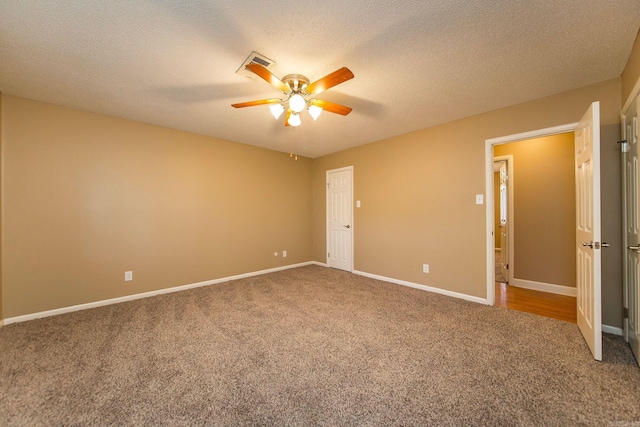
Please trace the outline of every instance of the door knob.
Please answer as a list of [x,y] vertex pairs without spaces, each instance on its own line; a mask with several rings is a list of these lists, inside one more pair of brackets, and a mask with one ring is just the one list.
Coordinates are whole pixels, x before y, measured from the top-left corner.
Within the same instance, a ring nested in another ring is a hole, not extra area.
[[591,248],[595,247],[594,246],[593,242],[586,242],[582,241],[581,244],[586,247],[587,246]]
[[628,246],[627,249],[635,252],[640,253],[640,246]]
[[350,225],[344,225],[345,228],[350,228]]

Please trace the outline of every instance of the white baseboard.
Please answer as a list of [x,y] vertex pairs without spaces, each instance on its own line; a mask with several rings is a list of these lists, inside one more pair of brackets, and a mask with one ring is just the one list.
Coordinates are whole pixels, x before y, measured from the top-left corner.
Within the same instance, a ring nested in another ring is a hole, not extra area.
[[[488,305],[488,301],[485,299],[464,294],[454,292],[401,280],[354,270],[353,273],[359,275],[379,280],[427,291],[462,299],[473,302]],[[616,327],[602,324],[602,332],[619,336],[623,336],[623,329]],[[542,285],[555,286],[563,288],[569,288],[565,286],[553,285],[542,283]],[[325,264],[313,262],[313,264],[327,266]],[[539,288],[533,288],[537,290],[542,290]],[[532,283],[539,283],[537,282],[529,282]]]
[[226,282],[285,270],[313,264],[323,265],[315,262],[306,262],[302,263],[279,267],[247,273],[185,285],[136,294],[72,306],[24,315],[4,319],[0,324],[6,325],[67,313],[135,300],[170,293],[182,291],[199,287],[207,286]]
[[577,293],[577,289],[573,287],[546,283],[533,281],[522,279],[513,278],[509,284],[517,287],[534,290],[557,294],[576,297]]
[[328,267],[328,265],[329,264],[316,261],[312,261],[307,264],[314,265],[315,265],[323,267]]
[[623,332],[622,328],[605,325],[604,324],[600,327],[602,328],[602,332],[619,336],[623,336]]
[[[165,294],[231,281],[309,265],[317,265],[323,267],[329,267],[326,263],[312,261],[247,273],[164,289],[115,298],[35,313],[3,319],[0,319],[0,327],[11,324],[83,310]],[[481,298],[406,281],[354,270],[354,274],[400,285],[440,294],[473,302],[488,305],[488,299]],[[621,328],[606,325],[602,325],[602,332],[622,336],[623,332]]]
[[368,273],[360,271],[354,270],[353,273],[358,275],[392,283],[410,287],[426,291],[445,295],[481,304],[488,305],[489,303],[487,299],[441,289],[406,281]]

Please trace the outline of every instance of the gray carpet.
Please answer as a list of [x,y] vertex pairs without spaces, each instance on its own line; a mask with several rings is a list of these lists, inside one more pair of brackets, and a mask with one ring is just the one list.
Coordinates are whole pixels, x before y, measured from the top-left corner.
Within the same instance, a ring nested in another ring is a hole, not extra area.
[[574,324],[505,309],[477,304],[315,266],[310,266],[237,281],[7,326],[0,329],[0,425],[275,425],[279,426],[504,425],[639,425],[640,416],[640,372],[627,345],[618,337],[604,335],[604,362],[594,361]]

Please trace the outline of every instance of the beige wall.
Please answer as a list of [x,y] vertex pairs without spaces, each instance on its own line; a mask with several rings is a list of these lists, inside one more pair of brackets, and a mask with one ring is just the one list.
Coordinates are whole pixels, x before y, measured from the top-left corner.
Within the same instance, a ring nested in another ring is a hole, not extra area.
[[494,156],[513,155],[514,225],[514,266],[514,278],[564,286],[575,287],[576,283],[575,234],[575,208],[574,133],[562,134],[494,146]]
[[636,83],[640,78],[640,31],[637,36],[629,58],[621,76],[622,93],[621,102],[625,103],[630,95]]
[[[3,215],[3,314],[4,318],[198,282],[307,261],[312,257],[312,232],[311,160],[304,158],[294,161],[286,154],[183,132],[4,95],[2,99]],[[124,283],[125,270],[134,270],[134,281]],[[273,252],[287,249],[289,258],[274,257]]]
[[[11,97],[2,96],[3,218],[2,314],[4,318],[307,261],[325,262],[325,172],[329,169],[354,165],[354,198],[362,201],[362,208],[355,209],[355,269],[480,297],[486,297],[485,206],[475,205],[475,195],[484,193],[484,140],[577,121],[593,100],[601,100],[603,133],[602,152],[603,237],[613,245],[610,251],[603,251],[603,322],[613,326],[621,326],[619,154],[615,141],[619,138],[620,78],[584,88],[403,135],[319,158],[294,161],[281,153],[182,132]],[[134,282],[123,282],[124,270],[134,270]],[[273,257],[273,251],[289,250],[289,258]],[[431,263],[431,274],[422,274],[421,263]]]
[[[621,327],[620,216],[619,191],[619,154],[616,142],[619,136],[620,108],[620,78],[591,86],[475,116],[332,154],[313,161],[314,214],[313,222],[314,260],[326,262],[325,213],[325,170],[354,165],[354,199],[362,201],[362,207],[354,210],[354,269],[479,297],[486,297],[486,265],[485,206],[475,205],[475,194],[485,193],[485,168],[484,151],[486,139],[509,135],[578,121],[593,101],[600,101],[602,126],[603,220],[604,238],[613,244],[611,250],[603,253],[603,323]],[[430,274],[422,274],[421,263],[430,263]]]

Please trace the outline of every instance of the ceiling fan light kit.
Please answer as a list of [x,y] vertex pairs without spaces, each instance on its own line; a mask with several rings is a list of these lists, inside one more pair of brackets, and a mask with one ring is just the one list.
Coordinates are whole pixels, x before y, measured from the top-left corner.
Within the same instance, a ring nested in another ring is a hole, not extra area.
[[285,95],[285,99],[274,98],[231,104],[235,108],[241,108],[259,105],[269,105],[270,110],[275,119],[279,118],[286,109],[285,126],[298,127],[301,123],[300,113],[306,109],[315,121],[324,110],[345,116],[351,112],[353,108],[309,97],[320,93],[328,89],[353,78],[353,74],[348,68],[343,67],[324,77],[312,83],[304,75],[293,74],[287,75],[280,79],[274,75],[265,67],[259,63],[253,62],[248,64],[245,68],[259,77],[266,81]]

